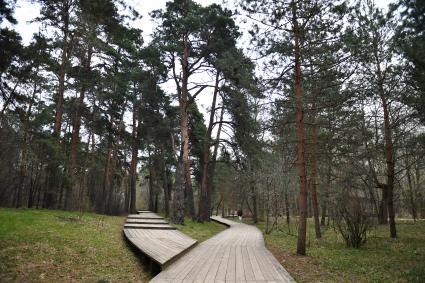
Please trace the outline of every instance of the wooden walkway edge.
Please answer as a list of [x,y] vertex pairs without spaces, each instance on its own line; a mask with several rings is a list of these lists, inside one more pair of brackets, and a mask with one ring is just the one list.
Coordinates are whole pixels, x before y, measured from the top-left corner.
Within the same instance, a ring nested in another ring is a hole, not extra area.
[[170,225],[160,216],[149,211],[139,211],[139,214],[133,214],[129,215],[126,222],[123,227],[123,231],[125,236],[133,245],[154,262],[158,264],[161,269],[163,269],[179,257],[196,245],[197,241],[178,231],[174,226]]
[[253,226],[235,222],[221,217],[212,216],[212,220],[230,227],[219,233],[213,237],[203,242],[169,265],[155,277],[150,281],[154,283],[162,283],[179,282],[183,283],[212,282],[220,283],[227,282],[267,282],[294,283],[295,281],[270,252],[266,249],[261,231],[257,228]]

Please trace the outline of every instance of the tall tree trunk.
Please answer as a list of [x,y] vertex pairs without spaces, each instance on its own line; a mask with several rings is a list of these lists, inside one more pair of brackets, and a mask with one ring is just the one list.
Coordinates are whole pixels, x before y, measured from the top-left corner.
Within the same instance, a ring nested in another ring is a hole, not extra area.
[[286,220],[288,226],[289,228],[290,222],[290,208],[288,194],[287,190],[285,190],[284,198],[285,204]]
[[[216,141],[214,147],[213,155],[210,162],[209,176],[208,181],[208,189],[211,194],[212,194],[214,190],[213,181],[214,181],[216,162],[218,153],[219,143],[222,127],[222,123],[224,115],[224,106],[223,104],[221,111],[219,122],[219,124],[216,137]],[[224,199],[223,202],[223,207],[222,211],[224,212]],[[224,214],[221,215],[224,217]]]
[[[312,164],[311,173],[311,178],[310,182],[311,188],[311,198],[313,214],[314,221],[315,227],[315,234],[317,239],[321,239],[321,234],[319,218],[318,202],[317,195],[317,142],[316,119],[316,111],[317,110],[313,109],[312,117],[311,140],[312,145],[311,150],[312,150],[311,155],[311,166]],[[312,107],[314,108],[316,107],[315,102]]]
[[332,162],[332,158],[330,150],[328,150],[328,155],[329,153],[328,159],[328,163],[326,181],[324,196],[322,204],[322,208],[321,225],[323,226],[326,224],[327,208],[328,203],[329,199],[329,193],[331,190],[331,186]]
[[167,168],[165,160],[165,156],[163,154],[163,181],[164,199],[164,209],[165,217],[169,217],[170,212],[169,199],[169,184],[168,179],[169,179],[168,175]]
[[149,153],[149,195],[148,210],[150,211],[154,211],[155,201],[155,187],[154,183],[155,177],[155,171],[153,162],[153,158],[150,152]]
[[173,208],[172,223],[175,224],[179,224],[183,225],[184,223],[184,217],[185,211],[184,213],[185,208],[184,203],[184,182],[183,165],[181,160],[179,160],[177,165],[175,183],[174,189],[173,204]]
[[31,167],[31,175],[30,173],[31,178],[29,194],[28,202],[27,204],[27,208],[32,208],[34,204],[34,200],[36,195],[36,189],[38,185],[39,175],[40,169],[39,171],[37,167],[36,170],[35,177],[34,174],[34,164],[32,164]]
[[116,180],[115,176],[117,161],[117,148],[116,144],[113,144],[112,149],[112,154],[110,162],[110,174],[108,174],[109,180],[108,184],[107,197],[107,211],[106,209],[107,214],[111,215],[115,215],[116,214],[115,205],[116,204],[115,199],[116,194],[115,193],[115,188],[119,187],[117,183],[117,187],[116,185]]
[[219,84],[219,72],[217,71],[215,82],[215,86],[211,108],[208,127],[206,136],[204,142],[203,146],[202,159],[202,174],[200,196],[198,212],[198,221],[202,222],[210,220],[211,212],[211,193],[209,185],[208,187],[209,177],[209,161],[211,141],[211,136],[213,127],[216,108],[216,104]]
[[112,149],[112,143],[113,142],[109,141],[107,150],[105,158],[105,165],[103,178],[102,187],[102,196],[97,199],[99,200],[98,207],[99,207],[101,212],[105,214],[107,214],[106,213],[108,209],[108,194],[110,178],[110,168]]
[[[411,212],[413,220],[416,221],[417,217],[417,212],[416,208],[414,191],[413,187],[413,183],[411,178],[411,174],[409,166],[406,163],[406,173],[408,181],[409,193],[409,199],[411,208]],[[407,163],[408,163],[407,159],[406,162]]]
[[379,187],[382,191],[382,197],[380,201],[379,207],[378,218],[378,223],[381,224],[388,224],[388,205],[387,207],[388,192],[386,184],[380,184]]
[[255,186],[252,186],[251,189],[251,199],[252,203],[253,223],[258,223],[258,215],[257,200],[257,196],[255,190]]
[[395,219],[394,203],[394,199],[393,195],[395,174],[394,171],[394,152],[393,147],[392,128],[390,120],[389,106],[387,100],[385,96],[383,76],[381,71],[380,64],[376,50],[375,55],[377,68],[378,90],[382,105],[384,114],[384,129],[385,151],[386,164],[387,178],[386,191],[387,189],[387,203],[389,220],[390,232],[390,238],[397,238]]
[[[48,208],[56,208],[57,204],[56,202],[57,196],[59,174],[58,170],[59,164],[57,158],[57,150],[60,144],[60,137],[62,124],[64,95],[65,89],[66,72],[69,62],[70,51],[69,32],[69,15],[71,7],[69,1],[63,1],[63,39],[61,54],[61,60],[58,75],[58,91],[55,96],[55,116],[53,128],[53,136],[57,147],[53,152],[53,156],[50,156],[51,160],[49,162],[47,170],[48,174],[50,174],[49,181],[46,185],[43,207]],[[59,208],[61,205],[59,202]]]
[[[86,84],[85,79],[82,79],[80,89],[79,97],[76,106],[75,114],[73,124],[73,130],[71,140],[70,150],[70,154],[68,172],[69,179],[71,184],[66,186],[65,199],[65,210],[72,210],[77,207],[77,203],[76,180],[75,180],[78,170],[77,166],[78,152],[80,141],[80,135],[81,121],[82,109],[84,105],[84,101],[86,89]],[[85,73],[88,74],[90,70],[91,61],[92,53],[92,49],[90,45],[87,50],[87,57],[83,56],[81,63]]]
[[[416,161],[415,168],[415,191],[418,192],[420,188],[421,172],[420,168],[420,164],[417,162]],[[419,205],[418,209],[420,213],[422,219],[425,218],[425,202],[422,195],[422,197],[418,199],[419,203]]]
[[[191,177],[190,169],[189,148],[189,141],[188,118],[188,100],[189,94],[188,90],[189,68],[189,56],[190,48],[187,36],[184,36],[183,39],[184,46],[182,62],[182,82],[180,102],[180,121],[181,133],[182,155],[184,181],[185,193],[185,202],[187,211],[193,219],[195,215],[193,193]],[[181,220],[182,222],[185,220]]]
[[301,33],[296,12],[296,5],[294,2],[292,24],[293,28],[294,42],[294,59],[295,67],[294,65],[295,75],[294,92],[296,100],[296,132],[297,154],[297,168],[300,182],[299,205],[299,221],[297,247],[297,254],[302,255],[306,255],[306,233],[307,225],[306,227],[307,209],[307,186],[305,162],[304,126],[304,99],[302,89],[301,57],[301,46],[300,48]]
[[[21,155],[19,175],[20,176],[18,185],[17,190],[16,204],[16,208],[18,208],[22,206],[22,201],[24,188],[25,186],[25,182],[27,178],[27,156],[28,146],[29,132],[28,117],[26,117],[24,123],[24,130],[22,146],[21,151]],[[26,115],[29,115],[28,111]],[[31,109],[31,106],[28,108]]]
[[59,79],[58,92],[56,98],[55,117],[54,130],[53,134],[56,140],[59,140],[61,131],[63,111],[63,102],[65,87],[65,81],[66,71],[69,59],[70,48],[68,39],[69,31],[70,9],[71,9],[69,1],[63,1],[63,29],[63,41],[61,59],[61,63],[59,69],[59,73],[58,77]]
[[133,106],[133,115],[132,128],[133,126],[132,133],[132,147],[131,151],[132,153],[130,171],[130,213],[137,213],[136,208],[136,181],[137,177],[136,173],[137,169],[138,150],[137,143],[137,109],[134,101]]

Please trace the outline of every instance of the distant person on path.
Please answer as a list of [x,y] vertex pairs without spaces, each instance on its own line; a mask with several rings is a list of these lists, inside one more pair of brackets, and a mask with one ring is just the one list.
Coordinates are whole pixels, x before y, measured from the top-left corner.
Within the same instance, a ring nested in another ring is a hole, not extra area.
[[239,216],[239,221],[242,222],[242,218],[243,214],[242,209],[239,209],[237,212],[238,218]]

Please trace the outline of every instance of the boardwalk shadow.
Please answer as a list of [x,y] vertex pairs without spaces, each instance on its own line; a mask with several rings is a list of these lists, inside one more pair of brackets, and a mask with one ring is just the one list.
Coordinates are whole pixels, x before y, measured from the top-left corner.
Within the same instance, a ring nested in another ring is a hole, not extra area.
[[122,236],[127,247],[135,256],[138,260],[144,271],[150,274],[152,278],[154,277],[161,272],[161,270],[160,265],[151,259],[138,249],[132,242],[128,240],[128,239],[123,232]]

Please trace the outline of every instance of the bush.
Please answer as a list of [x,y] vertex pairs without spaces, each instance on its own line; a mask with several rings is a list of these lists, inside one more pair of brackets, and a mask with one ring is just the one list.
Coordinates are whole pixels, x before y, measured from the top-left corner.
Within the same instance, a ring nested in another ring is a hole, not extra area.
[[345,193],[338,202],[335,218],[335,223],[336,227],[344,239],[347,247],[351,247],[358,248],[366,242],[368,232],[372,226],[372,220],[370,208],[368,204],[369,201],[356,195]]

